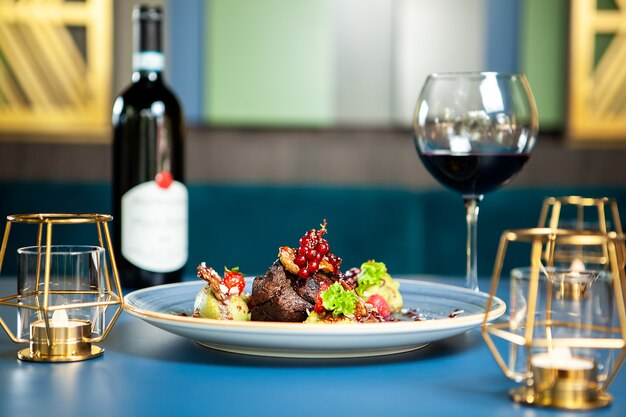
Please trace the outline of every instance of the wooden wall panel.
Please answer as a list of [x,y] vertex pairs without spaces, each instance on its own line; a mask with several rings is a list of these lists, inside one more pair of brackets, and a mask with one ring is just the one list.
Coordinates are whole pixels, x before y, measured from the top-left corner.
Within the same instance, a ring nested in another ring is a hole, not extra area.
[[54,140],[61,138],[66,141],[108,140],[111,96],[112,24],[113,3],[106,0],[75,1],[71,2],[40,0],[33,0],[26,2],[0,1],[0,131],[11,133],[36,133],[55,134]]

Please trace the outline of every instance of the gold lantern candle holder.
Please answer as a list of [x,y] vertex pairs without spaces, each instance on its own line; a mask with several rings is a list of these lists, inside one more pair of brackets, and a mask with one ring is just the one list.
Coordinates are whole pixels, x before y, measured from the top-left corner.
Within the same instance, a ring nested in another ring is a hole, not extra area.
[[[544,200],[539,218],[538,227],[546,227],[554,229],[561,229],[607,233],[612,231],[619,235],[623,233],[616,199],[606,197],[596,198],[577,196],[563,196],[561,197],[549,197]],[[562,246],[556,248],[554,256],[556,263],[573,263],[577,268],[584,269],[586,263],[604,264],[608,262],[607,248],[603,247],[594,252],[588,249],[583,252],[580,247],[576,248]]]
[[[18,359],[39,362],[66,362],[79,361],[101,356],[105,349],[93,344],[102,341],[108,334],[123,309],[123,297],[107,223],[112,220],[112,216],[99,214],[22,214],[8,216],[0,253],[0,269],[4,260],[12,224],[34,224],[38,226],[36,245],[18,249],[18,293],[0,297],[0,305],[17,308],[17,330],[15,334],[0,315],[0,324],[14,343],[29,343],[29,347],[18,351]],[[53,226],[94,224],[98,245],[52,245]]]
[[617,202],[615,199],[606,197],[598,198],[593,198],[577,196],[563,196],[561,197],[549,197],[544,200],[540,215],[538,227],[547,227],[555,229],[587,230],[607,233],[614,230],[617,234],[622,234],[622,229]]
[[[507,230],[502,234],[496,259],[487,306],[488,311],[499,287],[503,265],[508,261],[506,253],[519,254],[512,246],[524,245],[530,254],[527,266],[511,270],[509,309],[508,319],[495,323],[482,322],[481,332],[498,365],[506,376],[522,384],[509,393],[516,403],[575,410],[592,409],[608,405],[613,400],[607,389],[615,377],[626,356],[626,315],[623,289],[626,278],[624,269],[626,252],[623,235],[612,232],[607,233],[546,228]],[[606,248],[607,262],[589,263],[584,271],[567,264],[559,265],[555,260],[555,249],[562,246],[571,247],[578,251],[596,253]]]

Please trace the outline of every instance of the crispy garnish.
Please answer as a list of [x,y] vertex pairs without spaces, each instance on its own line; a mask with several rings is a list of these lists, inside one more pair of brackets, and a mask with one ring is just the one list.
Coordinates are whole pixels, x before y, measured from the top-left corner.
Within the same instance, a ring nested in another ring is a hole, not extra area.
[[332,264],[327,260],[326,259],[322,259],[322,260],[319,264],[319,269],[326,272],[333,273],[337,272]]
[[225,291],[219,286],[223,286],[221,277],[219,275],[213,268],[209,267],[208,268],[204,262],[197,267],[198,272],[197,276],[202,279],[206,281],[209,285],[214,295],[218,300],[223,301],[227,298],[226,293],[229,291]]
[[295,275],[297,275],[299,271],[299,267],[294,263],[295,256],[295,252],[292,248],[285,246],[279,247],[279,252],[278,256],[282,264],[287,271]]

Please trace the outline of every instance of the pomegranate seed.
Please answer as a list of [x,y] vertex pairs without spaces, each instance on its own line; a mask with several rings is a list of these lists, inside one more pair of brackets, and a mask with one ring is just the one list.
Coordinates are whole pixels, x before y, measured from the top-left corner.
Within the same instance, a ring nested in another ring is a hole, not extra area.
[[294,262],[297,266],[302,267],[306,265],[306,258],[304,254],[299,254],[295,257]]
[[323,241],[316,245],[316,249],[320,254],[324,255],[329,252],[329,248],[328,244]]

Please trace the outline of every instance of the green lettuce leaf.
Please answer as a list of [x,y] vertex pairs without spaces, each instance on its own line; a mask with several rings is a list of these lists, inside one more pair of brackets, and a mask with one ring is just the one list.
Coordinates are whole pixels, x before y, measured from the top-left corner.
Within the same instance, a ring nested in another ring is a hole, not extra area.
[[343,314],[354,314],[357,302],[357,296],[351,291],[344,289],[342,285],[338,282],[331,285],[321,296],[324,308],[329,311],[332,311],[333,316],[337,317]]
[[358,277],[358,282],[357,291],[359,295],[363,296],[364,291],[373,286],[381,285],[384,276],[387,275],[387,269],[384,263],[380,262],[376,262],[375,260],[371,260],[366,262],[361,265],[361,272]]

